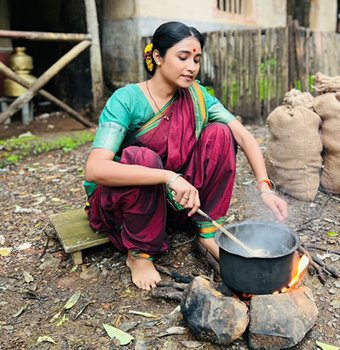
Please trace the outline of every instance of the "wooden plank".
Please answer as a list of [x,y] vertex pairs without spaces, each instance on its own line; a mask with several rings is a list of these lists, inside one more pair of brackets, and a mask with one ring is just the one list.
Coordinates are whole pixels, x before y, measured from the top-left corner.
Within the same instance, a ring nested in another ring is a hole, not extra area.
[[72,209],[65,212],[52,215],[49,218],[51,223],[55,229],[58,237],[66,253],[71,253],[80,251],[84,249],[100,245],[109,242],[107,235],[100,233],[95,233],[89,225],[88,219],[83,208],[78,209]]
[[[41,89],[38,93],[58,106],[63,109],[73,117],[84,125],[91,128],[95,128],[96,126],[95,124],[89,121],[76,111],[60,100],[45,90]],[[0,62],[0,70],[5,76],[23,86],[27,88],[31,88],[31,83],[30,83],[23,79],[8,67],[4,63]]]
[[256,120],[263,120],[263,117],[261,111],[260,90],[260,82],[261,70],[260,72],[261,64],[261,30],[259,29],[255,31],[254,32],[255,43],[254,48],[255,49],[254,56],[254,64],[255,78],[254,93],[253,95],[255,99],[255,103],[254,104],[255,106]]
[[103,76],[102,63],[100,43],[99,37],[99,33],[96,4],[95,0],[85,0],[86,17],[87,27],[87,32],[91,35],[92,39],[92,44],[90,48],[90,57],[91,73],[92,89],[93,101],[94,115],[97,115],[99,113],[100,103],[102,99],[104,89]]
[[8,109],[0,114],[0,123],[3,122],[14,114],[19,110],[34,97],[41,88],[51,79],[65,66],[87,48],[91,45],[91,41],[86,40],[79,43],[75,46],[63,56],[47,70],[33,83],[29,89],[15,100],[8,108]]
[[41,41],[63,41],[80,42],[84,40],[91,40],[91,34],[73,33],[65,33],[43,32],[21,31],[4,30],[0,30],[0,37],[4,38],[21,39]]

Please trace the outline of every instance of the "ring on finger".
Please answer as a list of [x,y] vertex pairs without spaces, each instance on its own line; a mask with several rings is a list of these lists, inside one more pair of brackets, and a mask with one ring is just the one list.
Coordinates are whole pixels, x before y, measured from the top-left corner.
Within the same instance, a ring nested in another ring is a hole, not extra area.
[[187,200],[190,198],[186,196],[181,197]]

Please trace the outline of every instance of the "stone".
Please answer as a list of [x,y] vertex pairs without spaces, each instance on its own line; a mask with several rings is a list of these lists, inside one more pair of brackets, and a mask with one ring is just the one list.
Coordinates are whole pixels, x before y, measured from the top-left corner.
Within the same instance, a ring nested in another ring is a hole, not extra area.
[[214,286],[208,281],[201,277],[196,277],[187,288],[183,296],[180,307],[183,318],[189,328],[195,336],[199,339],[212,342],[223,345],[227,345],[242,336],[248,325],[249,321],[247,305],[238,299],[233,297],[226,296],[216,290]]
[[300,342],[315,323],[317,319],[318,311],[316,306],[310,289],[306,287],[302,287],[285,293],[268,295],[256,295],[252,297],[250,304],[249,346],[253,349],[273,350],[292,347]]

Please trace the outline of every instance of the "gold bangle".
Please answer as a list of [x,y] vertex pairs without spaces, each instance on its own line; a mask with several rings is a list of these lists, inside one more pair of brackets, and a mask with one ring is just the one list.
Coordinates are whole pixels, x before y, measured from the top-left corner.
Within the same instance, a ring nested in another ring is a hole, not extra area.
[[264,179],[260,179],[257,183],[256,186],[259,191],[259,185],[263,182],[267,183],[270,189],[275,191],[276,187],[275,183],[271,180],[268,178],[262,178]]

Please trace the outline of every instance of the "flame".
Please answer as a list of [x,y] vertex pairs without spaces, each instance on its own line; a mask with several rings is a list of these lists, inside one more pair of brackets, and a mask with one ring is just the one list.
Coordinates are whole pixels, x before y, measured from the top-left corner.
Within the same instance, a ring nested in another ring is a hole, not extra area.
[[302,272],[305,270],[309,263],[309,259],[306,254],[302,255],[298,262],[296,270],[294,275],[292,279],[289,283],[287,287],[283,287],[280,291],[276,291],[272,293],[274,294],[284,293],[290,290],[288,289],[297,285],[301,278]]
[[300,276],[304,270],[305,270],[309,263],[309,258],[304,253],[300,259],[298,263],[295,274],[293,278],[288,285],[288,288],[290,288],[294,286],[299,282],[300,278]]

